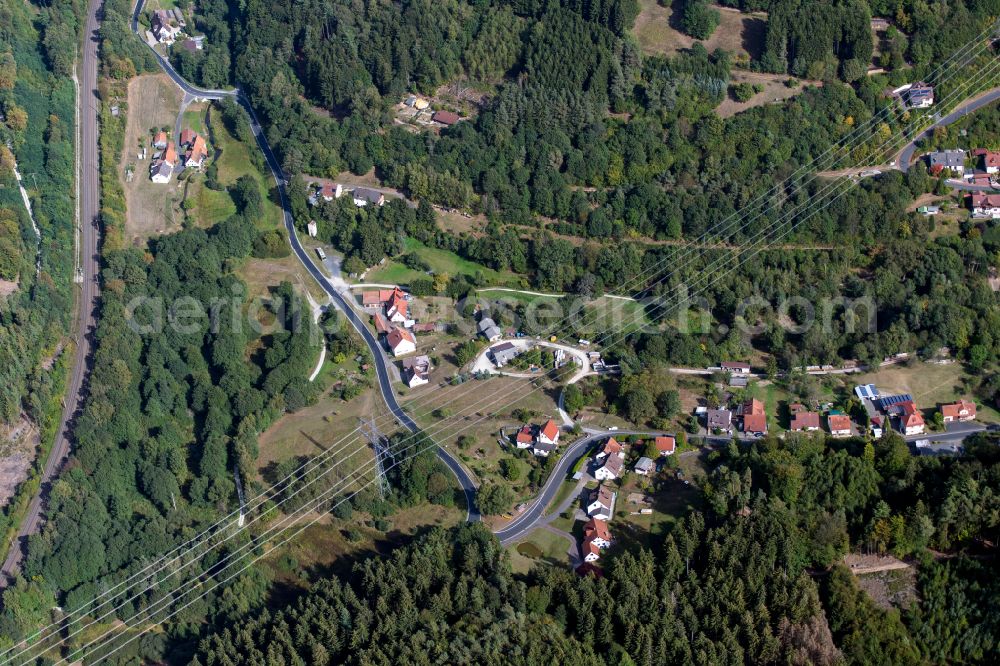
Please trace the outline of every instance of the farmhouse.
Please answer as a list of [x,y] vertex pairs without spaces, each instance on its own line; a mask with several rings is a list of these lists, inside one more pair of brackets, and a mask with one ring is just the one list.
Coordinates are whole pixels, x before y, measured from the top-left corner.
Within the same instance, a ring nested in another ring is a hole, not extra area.
[[168,137],[166,132],[161,130],[156,133],[153,140],[153,147],[158,150],[162,150],[166,148],[168,141]]
[[940,410],[945,423],[970,421],[976,419],[976,405],[971,401],[963,399],[955,403],[942,405]]
[[188,147],[185,156],[185,167],[190,168],[201,169],[208,154],[207,144],[204,138],[195,133],[191,132],[192,136],[186,143],[184,140],[184,132],[182,132],[182,145]]
[[898,422],[898,428],[901,433],[908,436],[924,433],[925,423],[923,418],[916,407],[914,402],[911,399],[899,402],[891,406],[889,411],[897,416]]
[[172,175],[177,162],[177,152],[172,143],[167,143],[166,147],[162,152],[159,157],[153,161],[150,168],[151,180],[156,183],[164,184],[170,181]]

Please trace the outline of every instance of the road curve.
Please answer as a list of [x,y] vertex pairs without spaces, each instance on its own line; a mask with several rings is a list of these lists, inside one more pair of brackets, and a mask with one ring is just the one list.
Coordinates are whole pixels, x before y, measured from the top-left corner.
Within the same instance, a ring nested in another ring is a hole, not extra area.
[[99,292],[98,274],[99,266],[98,242],[99,196],[98,94],[97,90],[98,50],[101,0],[90,0],[84,29],[80,73],[80,129],[78,149],[80,153],[80,187],[81,261],[83,280],[79,297],[79,310],[75,357],[66,389],[63,411],[54,443],[42,471],[40,488],[33,499],[0,571],[0,590],[16,575],[23,558],[28,537],[39,530],[52,480],[57,476],[71,448],[67,434],[69,427],[82,402],[92,345],[91,337],[96,321],[96,309]]
[[[969,113],[975,111],[1000,99],[1000,86],[959,106],[953,111],[939,119],[918,135],[898,153],[897,162],[897,168],[906,174],[910,166],[910,163],[917,148],[918,142],[931,136],[934,130],[939,127],[943,127],[953,123],[962,118]],[[970,189],[963,186],[961,189]]]
[[[255,114],[247,98],[238,89],[231,91],[202,89],[192,85],[180,76],[166,59],[150,47],[161,67],[186,95],[204,99],[218,100],[228,97],[233,99],[243,107],[249,116],[251,129],[276,184],[284,223],[292,249],[304,267],[329,296],[337,307],[361,336],[371,352],[382,397],[386,405],[395,418],[412,432],[418,431],[419,427],[397,402],[383,350],[379,342],[353,308],[351,294],[343,294],[332,286],[329,281],[310,259],[307,252],[298,239],[286,189],[286,178],[266,139]],[[468,522],[478,521],[481,517],[475,503],[476,484],[474,480],[457,459],[439,445],[436,454],[451,471],[458,481],[466,500]],[[132,18],[132,31],[148,47],[138,31],[138,18],[145,0],[138,0]]]
[[504,527],[494,532],[504,546],[511,544],[536,527],[545,514],[546,509],[550,505],[571,468],[581,457],[585,456],[595,443],[611,436],[619,437],[632,435],[651,436],[666,434],[662,432],[630,430],[621,430],[595,433],[577,440],[566,447],[555,467],[550,473],[548,478],[529,508]]

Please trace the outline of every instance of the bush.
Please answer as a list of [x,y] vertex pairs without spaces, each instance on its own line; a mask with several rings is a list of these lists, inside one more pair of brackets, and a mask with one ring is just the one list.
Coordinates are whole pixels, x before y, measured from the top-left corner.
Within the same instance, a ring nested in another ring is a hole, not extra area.
[[490,515],[497,515],[509,509],[515,498],[512,490],[506,485],[493,483],[481,486],[476,496],[476,503],[479,509],[483,514]]
[[285,241],[283,234],[277,230],[273,230],[260,233],[254,241],[251,253],[253,257],[260,258],[282,258],[290,255],[290,247]]

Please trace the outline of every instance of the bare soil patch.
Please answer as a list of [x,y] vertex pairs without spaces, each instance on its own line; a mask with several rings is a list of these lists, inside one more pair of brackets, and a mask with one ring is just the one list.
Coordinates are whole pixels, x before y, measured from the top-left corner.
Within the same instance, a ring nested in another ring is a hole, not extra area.
[[729,117],[748,109],[772,103],[780,103],[799,94],[809,85],[822,86],[822,81],[798,79],[799,84],[791,88],[785,83],[792,77],[782,74],[773,74],[735,70],[731,74],[730,85],[747,82],[763,86],[763,91],[756,94],[746,102],[738,102],[730,94],[716,109],[716,113],[723,118]]
[[15,422],[0,426],[0,507],[5,506],[14,495],[18,487],[27,477],[40,441],[39,431],[33,422],[23,416]]
[[[124,150],[121,160],[121,178],[125,190],[127,210],[126,229],[126,241],[139,245],[151,236],[179,229],[184,216],[180,206],[184,192],[184,184],[177,181],[176,177],[166,184],[153,183],[148,175],[152,158],[151,131],[167,127],[172,140],[173,132],[182,97],[181,92],[165,74],[136,76],[128,85],[128,112]],[[146,150],[144,159],[139,159],[140,141]],[[130,181],[126,174],[130,166],[133,174]]]

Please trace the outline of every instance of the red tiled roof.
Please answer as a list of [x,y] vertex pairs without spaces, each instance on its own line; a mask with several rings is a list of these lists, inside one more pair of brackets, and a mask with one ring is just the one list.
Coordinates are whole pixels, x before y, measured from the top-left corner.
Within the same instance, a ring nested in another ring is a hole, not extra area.
[[766,416],[763,414],[748,414],[743,417],[744,432],[766,432],[767,428],[766,421]]
[[376,313],[374,316],[374,323],[377,333],[380,334],[388,333],[390,331],[390,327],[384,316],[380,313]]
[[382,302],[379,291],[366,291],[362,293],[362,301],[363,305],[372,305],[381,304]]
[[616,441],[614,437],[610,437],[606,442],[602,450],[603,453],[608,454],[617,453],[622,451],[622,445]]
[[451,125],[456,123],[461,119],[456,113],[448,111],[437,111],[432,115],[432,120],[447,125]]
[[676,447],[676,441],[674,437],[670,436],[659,436],[655,438],[655,443],[658,450],[661,454],[665,453],[669,454],[674,452]]
[[183,129],[180,136],[180,141],[181,145],[187,145],[193,142],[198,135],[194,131],[190,129]]
[[154,144],[161,144],[167,142],[167,134],[163,131],[158,131],[154,138]]
[[395,310],[395,311],[405,318],[407,315],[408,302],[402,297],[396,297],[394,296],[387,306],[387,311]]
[[415,339],[410,332],[405,329],[396,327],[394,328],[388,333],[387,340],[391,348],[396,349],[405,339],[415,344]]
[[991,194],[973,193],[971,196],[972,208],[989,207],[1000,207],[1000,194]]
[[837,432],[850,431],[851,427],[850,419],[847,415],[839,414],[830,414],[827,418],[829,428],[831,432]]
[[902,409],[903,413],[901,421],[905,427],[924,426],[924,420],[913,402],[914,401],[906,401],[899,404],[898,406]]
[[551,440],[555,440],[559,434],[559,429],[553,420],[549,419],[544,425],[541,429],[541,434]]
[[526,425],[520,430],[518,432],[515,438],[517,442],[524,443],[529,443],[533,442],[534,438],[531,427]]
[[173,143],[168,143],[164,151],[162,159],[167,162],[171,164],[175,164],[177,160],[177,153]]
[[765,412],[763,403],[759,400],[754,398],[743,405],[743,415],[763,415]]
[[970,417],[975,417],[976,413],[976,405],[972,402],[963,399],[956,403],[942,405],[941,410],[942,416],[957,419],[962,417],[961,411],[965,411]]
[[792,430],[804,430],[810,428],[819,428],[820,421],[818,412],[796,411],[790,425]]
[[600,549],[594,542],[590,540],[586,540],[583,544],[583,549],[585,554],[589,554],[600,555]]
[[987,151],[983,155],[985,167],[1000,167],[1000,152]]
[[585,539],[590,539],[595,536],[610,541],[611,539],[611,535],[608,526],[605,521],[601,521],[591,518],[584,526],[584,535]]

